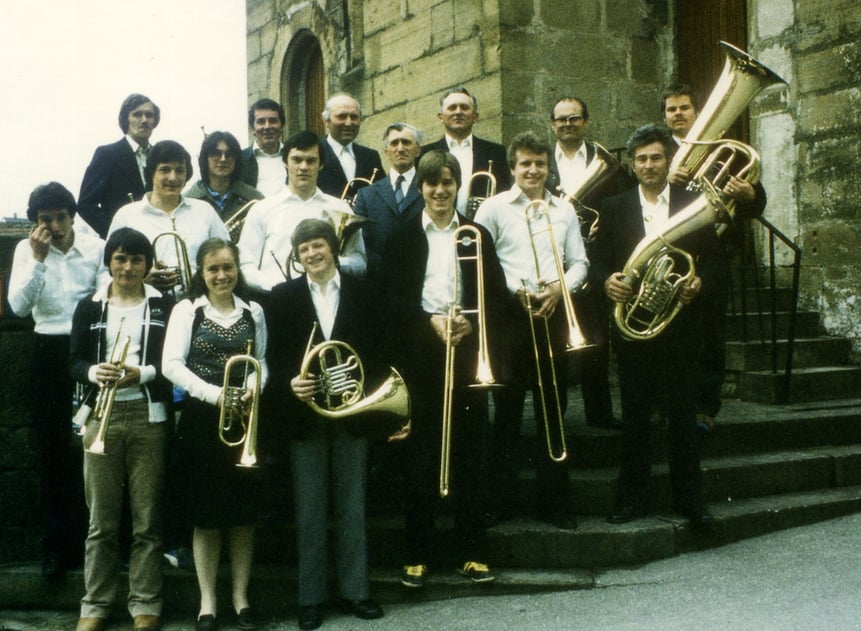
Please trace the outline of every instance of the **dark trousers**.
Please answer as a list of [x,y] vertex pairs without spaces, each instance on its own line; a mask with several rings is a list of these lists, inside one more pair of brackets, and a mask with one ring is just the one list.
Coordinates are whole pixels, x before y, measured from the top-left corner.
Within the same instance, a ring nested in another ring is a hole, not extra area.
[[714,286],[699,296],[694,306],[699,310],[702,323],[702,343],[698,359],[698,384],[696,396],[696,411],[713,418],[717,415],[721,407],[721,391],[725,376],[726,342],[726,315],[730,287],[729,254],[724,248],[720,272],[716,277]]
[[70,442],[73,438],[71,426],[73,383],[68,370],[69,336],[33,334],[31,375],[31,417],[36,436],[41,490],[41,519],[43,535],[43,551],[45,555],[54,556],[67,563],[76,562],[82,555],[82,544],[85,529],[83,488],[78,449],[73,450]]
[[609,381],[609,308],[606,300],[601,292],[594,288],[582,294],[575,295],[573,301],[578,322],[587,340],[592,346],[574,353],[572,360],[580,365],[580,383],[583,397],[585,418],[588,424],[600,424],[607,421],[613,417],[613,412]]

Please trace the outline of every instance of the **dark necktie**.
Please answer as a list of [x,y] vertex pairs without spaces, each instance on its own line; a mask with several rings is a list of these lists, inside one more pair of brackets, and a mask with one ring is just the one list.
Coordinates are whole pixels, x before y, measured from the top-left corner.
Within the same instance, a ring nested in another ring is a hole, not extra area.
[[399,212],[403,210],[403,204],[405,196],[403,192],[402,185],[405,181],[405,177],[403,175],[399,175],[396,180],[395,185],[395,197]]

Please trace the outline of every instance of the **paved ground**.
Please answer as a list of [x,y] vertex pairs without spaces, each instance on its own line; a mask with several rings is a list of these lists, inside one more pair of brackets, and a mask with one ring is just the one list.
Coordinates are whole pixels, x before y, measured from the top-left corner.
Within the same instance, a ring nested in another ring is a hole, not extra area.
[[[715,549],[692,553],[634,568],[608,570],[596,573],[594,589],[533,595],[468,598],[444,601],[387,605],[385,618],[378,621],[362,621],[339,615],[329,617],[322,628],[328,631],[427,630],[478,631],[519,630],[533,631],[592,630],[626,631],[755,630],[842,631],[861,630],[861,514],[780,532]],[[0,612],[0,631],[18,630],[71,631],[77,619],[73,612],[15,612]],[[266,621],[265,631],[296,629],[295,620]],[[164,631],[193,629],[192,620],[167,620]],[[131,629],[130,622],[118,621],[109,626],[110,631]]]

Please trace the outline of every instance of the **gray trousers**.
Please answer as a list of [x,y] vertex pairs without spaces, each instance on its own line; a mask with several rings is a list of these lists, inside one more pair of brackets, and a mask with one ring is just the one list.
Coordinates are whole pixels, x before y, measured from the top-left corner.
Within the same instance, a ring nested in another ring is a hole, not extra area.
[[[167,423],[149,423],[147,400],[142,399],[128,402],[115,402],[108,426],[104,455],[96,455],[85,452],[83,468],[86,500],[90,515],[85,550],[84,578],[86,593],[81,602],[81,617],[108,618],[118,590],[120,565],[119,529],[124,486],[128,484],[132,525],[132,540],[129,569],[128,611],[132,615],[162,615],[162,541],[161,506],[164,481]],[[84,440],[84,446],[90,446],[98,430],[98,424],[90,422]]]
[[327,600],[328,555],[327,550],[327,513],[329,493],[331,488],[337,593],[340,597],[351,600],[368,599],[370,590],[368,571],[365,514],[365,494],[367,439],[349,434],[338,421],[320,421],[306,438],[290,441],[290,451],[297,525],[297,544],[299,560],[299,605],[304,606],[321,604]]

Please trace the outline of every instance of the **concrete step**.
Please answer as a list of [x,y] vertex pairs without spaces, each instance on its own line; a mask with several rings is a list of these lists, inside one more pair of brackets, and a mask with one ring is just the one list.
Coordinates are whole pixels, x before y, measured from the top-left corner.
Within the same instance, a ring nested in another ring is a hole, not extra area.
[[750,313],[759,311],[764,312],[771,311],[773,307],[780,311],[789,311],[792,305],[792,292],[790,288],[777,287],[774,292],[764,285],[758,289],[752,286],[743,289],[736,289],[731,292],[728,303],[728,313],[738,313],[745,309]]
[[[770,342],[772,327],[770,314],[728,314],[726,318],[726,339],[730,341],[757,341],[763,339]],[[820,316],[818,312],[812,311],[797,311],[795,337],[815,337],[823,333],[820,323]],[[791,313],[787,311],[780,311],[775,314],[775,323],[778,338],[787,338]]]
[[[639,564],[694,550],[719,546],[738,540],[853,513],[861,509],[861,485],[830,490],[779,495],[771,497],[709,504],[709,509],[715,517],[714,525],[706,530],[692,530],[684,519],[661,512],[623,525],[609,525],[601,517],[583,519],[576,531],[563,531],[530,520],[514,520],[492,528],[489,533],[491,563],[499,579],[488,585],[475,585],[456,573],[445,559],[430,565],[429,583],[421,590],[408,590],[399,585],[399,562],[375,563],[372,572],[372,595],[383,604],[495,595],[518,594],[590,588],[596,584],[591,568]],[[0,609],[76,610],[84,590],[81,570],[70,571],[65,580],[56,584],[44,582],[37,563],[0,565]],[[297,607],[297,579],[294,565],[271,562],[260,545],[252,576],[251,597],[265,622],[294,617]],[[183,613],[193,618],[198,606],[198,590],[194,572],[165,569],[165,609],[172,615]],[[222,566],[219,576],[220,601],[229,602],[229,567]],[[116,610],[118,615],[124,615],[126,574],[122,575]],[[372,538],[371,548],[385,543]]]
[[[861,366],[828,366],[794,369],[791,374],[790,391],[791,400],[795,402],[806,401],[824,401],[861,396]],[[781,401],[784,389],[785,379],[783,372],[774,373],[769,370],[743,372],[739,374],[737,393],[738,397],[744,400],[765,403],[776,403]]]
[[[796,338],[793,349],[793,368],[845,365],[850,363],[851,341],[847,338],[828,336],[821,336],[810,338]],[[729,340],[726,344],[726,370],[731,371],[745,371],[768,370],[772,369],[772,345],[770,341],[751,341],[745,342]],[[776,364],[779,371],[785,366],[788,343],[786,339],[777,340]]]

